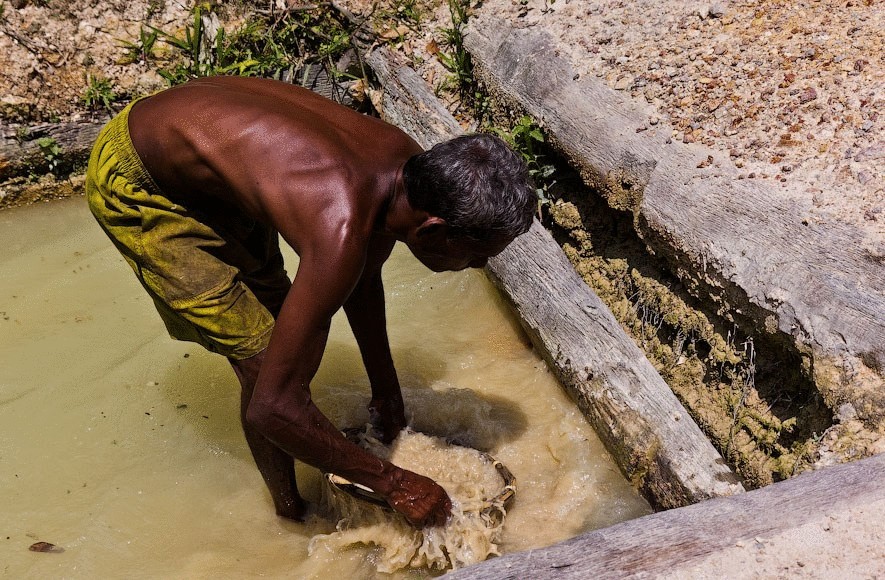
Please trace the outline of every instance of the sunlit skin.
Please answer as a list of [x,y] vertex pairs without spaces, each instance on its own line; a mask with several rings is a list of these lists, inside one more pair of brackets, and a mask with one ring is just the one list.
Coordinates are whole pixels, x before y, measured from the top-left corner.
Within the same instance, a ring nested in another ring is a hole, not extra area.
[[437,272],[484,266],[489,257],[501,252],[512,239],[496,239],[485,244],[449,238],[446,220],[410,206],[402,183],[402,168],[408,158],[423,149],[397,128],[334,103],[297,86],[261,79],[227,77],[200,79],[163,92],[134,105],[128,120],[133,143],[151,177],[171,200],[206,213],[236,211],[273,226],[301,258],[298,269],[279,314],[267,349],[246,360],[230,360],[242,386],[242,421],[247,440],[280,516],[301,520],[306,506],[297,489],[291,457],[367,486],[382,494],[390,505],[416,526],[443,525],[452,507],[446,492],[432,480],[384,462],[348,441],[311,401],[310,384],[322,359],[333,314],[343,307],[359,346],[373,392],[369,410],[388,441],[406,425],[403,402],[387,338],[381,268],[397,241],[404,242],[423,264]]

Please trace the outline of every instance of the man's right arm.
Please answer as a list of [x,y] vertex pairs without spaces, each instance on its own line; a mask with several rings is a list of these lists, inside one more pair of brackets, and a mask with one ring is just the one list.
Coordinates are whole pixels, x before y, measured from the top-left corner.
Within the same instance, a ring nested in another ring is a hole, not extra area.
[[342,306],[360,278],[365,260],[365,243],[344,236],[329,243],[303,248],[297,273],[277,320],[246,416],[247,421],[287,453],[322,470],[335,473],[369,487],[382,494],[392,506],[416,526],[444,524],[452,505],[445,491],[430,479],[399,468],[372,455],[346,439],[312,402],[309,387],[318,367],[326,344],[332,315]]

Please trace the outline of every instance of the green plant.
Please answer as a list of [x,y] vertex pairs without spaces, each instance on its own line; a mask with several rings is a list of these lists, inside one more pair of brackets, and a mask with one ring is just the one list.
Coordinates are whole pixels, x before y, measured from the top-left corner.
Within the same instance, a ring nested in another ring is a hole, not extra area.
[[149,0],[145,15],[145,20],[150,20],[153,16],[157,14],[163,10],[165,6],[165,0]]
[[449,0],[448,4],[450,13],[452,26],[441,30],[444,37],[444,43],[452,50],[448,52],[438,51],[437,56],[441,63],[451,74],[451,79],[454,83],[462,99],[471,97],[475,91],[476,86],[473,76],[473,68],[471,56],[464,46],[463,28],[468,18],[468,5],[458,0]]
[[411,28],[416,29],[420,27],[423,16],[421,8],[418,3],[418,0],[396,0],[394,8],[394,16],[398,21],[402,22]]
[[305,77],[304,70],[318,63],[327,68],[331,74],[340,74],[333,64],[350,46],[350,31],[333,13],[320,7],[294,12],[283,18],[259,14],[252,16],[236,30],[229,34],[219,27],[213,38],[204,26],[202,7],[196,7],[192,24],[187,25],[182,36],[176,36],[157,29],[161,40],[176,49],[184,59],[183,63],[158,71],[172,85],[200,76],[223,74],[234,74],[242,76],[294,76],[295,71],[301,71],[300,77]]
[[160,33],[155,29],[142,26],[139,32],[139,38],[134,42],[123,40],[118,40],[126,51],[122,59],[122,64],[130,64],[140,62],[146,62],[153,57],[153,50]]
[[112,81],[107,78],[86,73],[86,80],[87,86],[81,99],[87,107],[95,109],[101,106],[110,111],[111,105],[117,98]]
[[196,6],[192,13],[193,17],[192,24],[186,24],[183,36],[179,37],[152,26],[148,25],[151,30],[156,33],[163,41],[179,51],[185,58],[185,63],[176,65],[171,69],[158,70],[159,74],[165,78],[170,84],[179,84],[191,78],[208,74],[208,72],[200,61],[201,46],[203,41],[202,11],[200,6]]
[[542,150],[546,144],[546,139],[543,131],[531,116],[526,115],[519,118],[508,132],[494,127],[490,130],[503,139],[522,156],[528,168],[529,174],[535,184],[540,204],[544,205],[550,203],[549,191],[555,182],[552,178],[556,170],[555,165]]
[[47,163],[48,169],[51,173],[55,174],[60,167],[61,159],[61,147],[53,137],[40,137],[36,142],[42,155]]

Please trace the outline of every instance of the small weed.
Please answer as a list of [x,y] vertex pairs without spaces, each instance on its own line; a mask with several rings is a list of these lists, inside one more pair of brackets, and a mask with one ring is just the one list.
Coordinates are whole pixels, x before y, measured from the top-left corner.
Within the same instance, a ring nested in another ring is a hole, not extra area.
[[87,86],[83,95],[82,100],[87,107],[94,109],[101,107],[111,111],[111,105],[117,98],[112,81],[110,79],[90,74],[86,74],[86,80]]
[[139,38],[134,42],[123,40],[118,41],[125,50],[124,56],[121,60],[121,64],[131,64],[141,62],[146,62],[153,57],[153,53],[155,45],[160,33],[157,29],[149,28],[142,26],[139,32]]
[[494,127],[490,130],[503,139],[522,156],[528,168],[529,174],[536,185],[540,206],[551,203],[549,192],[555,182],[552,178],[556,170],[555,164],[541,151],[547,142],[543,131],[531,117],[526,115],[520,118],[508,132]]
[[197,6],[193,10],[192,24],[186,24],[183,36],[179,37],[148,25],[149,29],[154,32],[166,43],[179,51],[185,58],[185,63],[177,65],[171,69],[159,70],[159,74],[165,78],[172,85],[182,83],[189,79],[210,74],[205,62],[200,62],[201,46],[203,42],[203,24],[201,7]]
[[462,99],[472,97],[476,87],[473,77],[473,67],[470,54],[464,46],[463,30],[468,18],[469,6],[459,0],[449,0],[449,8],[452,26],[448,28],[443,28],[444,43],[450,48],[450,52],[437,51],[436,55],[442,64],[451,74],[451,79],[454,83]]
[[20,143],[26,141],[30,133],[30,126],[22,125],[16,128],[16,140]]
[[397,19],[415,29],[420,27],[423,14],[417,0],[398,0],[395,4],[394,12]]
[[41,137],[36,142],[47,164],[49,172],[56,174],[60,166],[61,160],[61,147],[53,137]]
[[165,7],[165,0],[150,0],[146,9],[145,20],[150,20],[154,16],[162,11]]

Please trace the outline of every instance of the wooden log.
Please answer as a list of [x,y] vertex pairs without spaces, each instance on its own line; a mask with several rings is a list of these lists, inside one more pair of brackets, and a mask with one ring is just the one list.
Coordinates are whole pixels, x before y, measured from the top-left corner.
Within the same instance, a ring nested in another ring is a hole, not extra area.
[[501,254],[489,262],[487,270],[494,281],[510,299],[526,330],[563,385],[575,400],[628,477],[658,509],[683,506],[717,496],[728,495],[744,490],[725,463],[633,340],[624,333],[614,316],[578,275],[551,235],[536,221],[529,233],[518,238]]
[[496,99],[539,120],[554,144],[579,168],[588,184],[601,192],[612,207],[633,212],[636,231],[653,252],[669,260],[673,270],[698,297],[719,306],[732,317],[805,357],[820,392],[832,409],[850,401],[862,419],[885,425],[885,257],[879,250],[866,248],[851,229],[830,224],[826,228],[804,221],[797,209],[783,202],[759,180],[737,179],[738,173],[726,156],[701,146],[669,142],[672,129],[665,122],[650,130],[646,120],[655,115],[651,107],[628,99],[594,79],[579,77],[557,50],[556,41],[540,27],[514,29],[491,13],[471,19],[465,41],[479,75]]
[[572,538],[550,547],[511,554],[451,573],[447,578],[477,580],[515,578],[545,579],[550,578],[712,578],[853,577],[863,572],[870,578],[885,570],[882,547],[881,518],[885,516],[885,454],[867,459],[803,474],[795,478],[737,496],[716,499],[696,505],[646,516]]
[[31,171],[46,171],[49,165],[47,157],[39,145],[41,137],[51,139],[60,147],[59,161],[69,168],[86,161],[92,146],[107,118],[97,120],[52,124],[39,124],[17,131],[5,131],[0,142],[0,181]]
[[372,69],[383,88],[382,107],[381,114],[386,121],[402,129],[420,144],[423,148],[428,149],[437,143],[458,136],[462,132],[458,123],[433,94],[421,76],[387,48],[379,48],[370,52],[366,57],[366,62]]
[[[491,260],[486,271],[514,306],[524,328],[609,449],[628,478],[636,484],[653,506],[666,509],[743,491],[736,478],[640,350],[624,332],[603,303],[578,276],[554,240],[536,221],[529,233],[518,238],[506,251]],[[415,71],[400,62],[386,49],[377,49],[366,58],[383,85],[382,113],[385,119],[400,126],[425,148],[460,133],[460,128]]]

